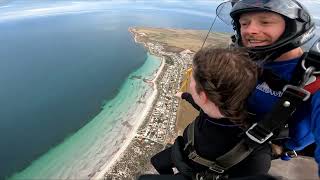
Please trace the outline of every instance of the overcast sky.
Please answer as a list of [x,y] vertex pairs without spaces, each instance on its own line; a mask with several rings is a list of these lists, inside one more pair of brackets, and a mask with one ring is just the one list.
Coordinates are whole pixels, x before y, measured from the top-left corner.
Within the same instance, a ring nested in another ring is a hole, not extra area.
[[[50,16],[62,14],[79,13],[85,13],[97,11],[115,10],[134,9],[144,10],[142,9],[151,10],[176,11],[181,13],[192,14],[199,16],[213,17],[215,14],[215,7],[220,3],[225,1],[219,0],[115,0],[76,0],[78,1],[67,0],[0,0],[0,21],[28,18],[43,16]],[[320,7],[320,0],[303,0],[303,3],[308,9],[316,21],[317,25],[320,25],[320,15],[319,11]]]

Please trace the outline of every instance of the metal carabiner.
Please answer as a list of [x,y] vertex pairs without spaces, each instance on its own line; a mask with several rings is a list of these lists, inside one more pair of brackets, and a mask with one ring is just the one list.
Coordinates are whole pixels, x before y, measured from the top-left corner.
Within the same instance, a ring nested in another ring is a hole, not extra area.
[[[306,72],[308,68],[311,68],[309,67],[307,68],[305,64],[306,63],[304,58],[301,63],[302,68],[303,68]],[[320,71],[316,71],[314,70],[313,74],[316,74],[314,75],[319,74],[320,74]],[[312,66],[311,65],[311,67],[312,67]]]
[[315,72],[315,68],[312,66],[308,67],[305,71],[305,72],[303,76],[303,80],[299,86],[300,88],[304,88],[311,77],[314,73]]

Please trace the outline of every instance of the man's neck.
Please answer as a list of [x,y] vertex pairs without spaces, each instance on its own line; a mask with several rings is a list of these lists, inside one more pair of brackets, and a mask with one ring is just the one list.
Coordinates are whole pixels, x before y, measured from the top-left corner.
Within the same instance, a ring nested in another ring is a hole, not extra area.
[[296,48],[288,52],[283,54],[278,58],[274,61],[280,62],[281,61],[286,61],[292,59],[297,58],[301,56],[302,56],[303,52],[302,48],[298,47],[299,48]]

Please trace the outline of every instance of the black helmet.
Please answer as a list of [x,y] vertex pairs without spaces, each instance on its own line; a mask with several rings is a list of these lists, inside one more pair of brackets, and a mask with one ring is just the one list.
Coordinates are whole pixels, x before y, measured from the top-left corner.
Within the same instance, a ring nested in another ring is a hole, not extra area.
[[284,19],[286,24],[286,28],[283,34],[279,38],[276,42],[270,45],[257,47],[248,48],[249,52],[255,60],[265,60],[272,61],[279,57],[280,55],[293,49],[301,46],[310,40],[315,34],[315,27],[310,15],[308,11],[300,3],[295,0],[238,0],[235,4],[233,0],[233,6],[230,13],[233,22],[232,22],[235,32],[236,30],[235,40],[235,44],[242,47],[242,43],[241,39],[239,19],[241,14],[249,12],[266,11],[273,12],[281,15]]

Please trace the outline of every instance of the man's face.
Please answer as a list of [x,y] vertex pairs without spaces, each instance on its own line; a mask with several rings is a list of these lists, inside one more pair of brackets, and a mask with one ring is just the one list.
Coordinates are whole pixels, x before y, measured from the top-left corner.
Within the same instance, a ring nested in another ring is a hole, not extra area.
[[241,36],[243,45],[246,47],[250,47],[265,46],[273,44],[283,33],[285,29],[285,21],[281,15],[275,13],[269,12],[249,12],[251,13],[246,13],[241,15],[239,21],[241,27],[240,32],[241,30]]

